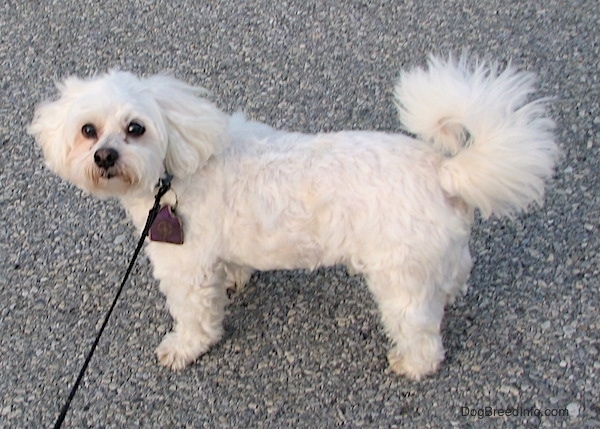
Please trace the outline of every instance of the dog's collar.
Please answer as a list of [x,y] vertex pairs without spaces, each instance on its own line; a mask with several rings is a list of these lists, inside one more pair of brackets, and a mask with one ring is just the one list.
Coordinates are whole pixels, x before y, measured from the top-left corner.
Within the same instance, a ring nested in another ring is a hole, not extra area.
[[173,175],[167,172],[166,171],[164,177],[161,177],[156,185],[156,187],[161,188],[164,186],[167,190],[170,189],[172,180],[174,177]]

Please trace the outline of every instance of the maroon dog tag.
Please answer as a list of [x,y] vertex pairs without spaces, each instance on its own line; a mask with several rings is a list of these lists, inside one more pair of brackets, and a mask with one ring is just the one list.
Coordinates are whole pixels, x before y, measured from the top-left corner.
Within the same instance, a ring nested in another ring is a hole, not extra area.
[[176,244],[183,244],[183,231],[181,221],[179,217],[173,213],[169,205],[166,205],[161,208],[150,229],[149,236],[152,241]]

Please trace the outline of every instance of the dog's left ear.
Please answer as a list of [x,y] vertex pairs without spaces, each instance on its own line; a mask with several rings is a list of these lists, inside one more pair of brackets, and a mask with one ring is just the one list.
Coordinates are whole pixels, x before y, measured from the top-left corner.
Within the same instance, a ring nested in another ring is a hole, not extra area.
[[73,137],[68,131],[67,127],[70,117],[72,101],[82,90],[84,84],[82,80],[73,76],[66,79],[61,83],[56,84],[61,96],[55,100],[48,100],[41,103],[36,107],[33,119],[27,130],[28,134],[32,135],[43,151],[46,164],[51,170],[64,178],[68,178],[67,156],[73,143]]
[[207,91],[202,88],[192,86],[172,77],[160,75],[155,75],[144,80],[159,105],[165,120],[168,143],[165,161],[165,166],[168,172],[180,177],[191,174],[204,165],[211,156],[222,150],[227,143],[225,129],[227,122],[227,116],[212,103],[201,96],[207,96]]

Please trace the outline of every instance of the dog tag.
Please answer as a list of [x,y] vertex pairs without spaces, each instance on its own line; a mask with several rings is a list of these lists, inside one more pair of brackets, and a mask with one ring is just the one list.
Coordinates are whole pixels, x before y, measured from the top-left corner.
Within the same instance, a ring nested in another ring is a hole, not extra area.
[[152,241],[183,245],[183,231],[181,221],[177,215],[173,213],[169,205],[164,205],[160,210],[150,229],[149,236]]

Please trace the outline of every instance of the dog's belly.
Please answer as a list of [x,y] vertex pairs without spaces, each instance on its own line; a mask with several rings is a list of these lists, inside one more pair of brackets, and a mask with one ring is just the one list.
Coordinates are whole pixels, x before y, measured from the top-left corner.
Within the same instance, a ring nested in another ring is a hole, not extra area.
[[321,242],[311,229],[315,229],[315,225],[303,231],[291,231],[283,227],[264,229],[258,226],[244,238],[239,237],[231,244],[223,259],[229,262],[263,271],[281,269],[313,269],[324,265],[328,266],[343,262],[344,249],[337,247],[333,252],[326,243]]

